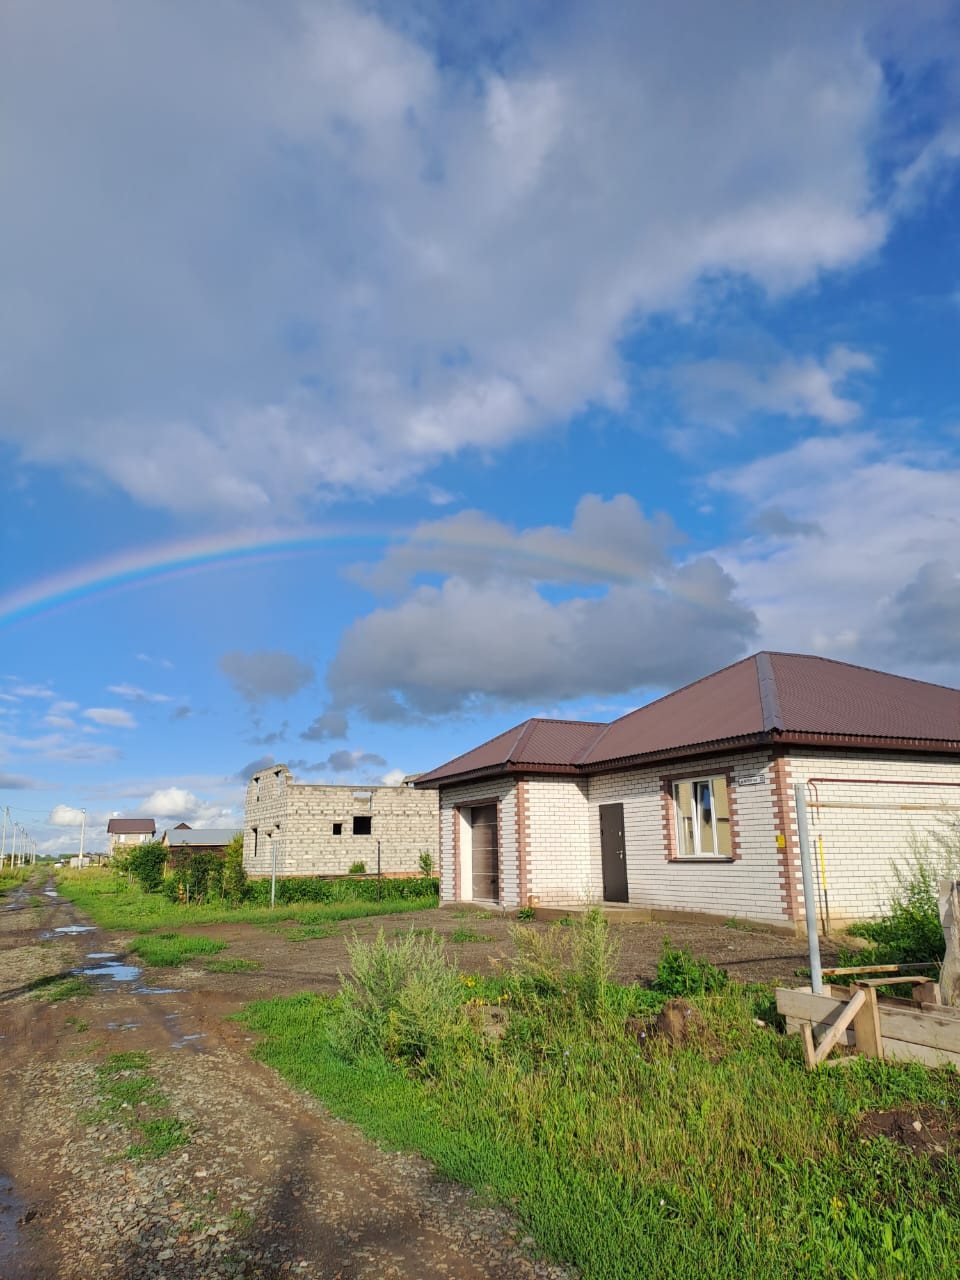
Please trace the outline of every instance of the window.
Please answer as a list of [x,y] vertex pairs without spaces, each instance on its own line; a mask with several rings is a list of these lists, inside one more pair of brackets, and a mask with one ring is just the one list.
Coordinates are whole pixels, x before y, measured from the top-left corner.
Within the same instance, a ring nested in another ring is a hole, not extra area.
[[332,825],[332,834],[335,836],[340,836],[342,833],[343,822],[334,822]]
[[372,831],[372,818],[368,815],[355,815],[353,818],[353,835],[370,835]]
[[723,776],[709,778],[689,780],[674,783],[673,788],[677,822],[677,844],[679,857],[732,857],[727,783]]
[[258,854],[258,828],[253,826],[252,831],[253,846],[252,844],[252,854],[253,858],[256,858]]
[[255,794],[255,798],[258,802],[261,797],[261,778],[257,775],[253,780],[255,784],[256,789]]

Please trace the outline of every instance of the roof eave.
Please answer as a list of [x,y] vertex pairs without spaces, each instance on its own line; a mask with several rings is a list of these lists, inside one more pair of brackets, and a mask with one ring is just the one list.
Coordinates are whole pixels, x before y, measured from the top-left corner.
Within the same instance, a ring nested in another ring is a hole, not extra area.
[[427,777],[416,781],[413,786],[427,789],[466,782],[522,774],[535,773],[576,776],[581,773],[581,767],[573,763],[561,764],[549,764],[525,762],[501,762],[494,765],[453,774],[448,774],[438,777]]

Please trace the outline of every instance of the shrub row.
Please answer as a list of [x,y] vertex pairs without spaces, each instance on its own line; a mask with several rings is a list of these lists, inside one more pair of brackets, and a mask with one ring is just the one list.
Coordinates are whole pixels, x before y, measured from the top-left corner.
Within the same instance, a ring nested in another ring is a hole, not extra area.
[[[349,901],[377,901],[436,897],[439,892],[439,883],[437,877],[422,877],[407,879],[381,879],[379,893],[376,879],[355,880],[346,878],[299,877],[295,878],[278,878],[276,885],[276,901],[281,904],[308,903],[333,903]],[[245,902],[253,905],[268,905],[270,901],[271,881],[267,878],[246,883]]]

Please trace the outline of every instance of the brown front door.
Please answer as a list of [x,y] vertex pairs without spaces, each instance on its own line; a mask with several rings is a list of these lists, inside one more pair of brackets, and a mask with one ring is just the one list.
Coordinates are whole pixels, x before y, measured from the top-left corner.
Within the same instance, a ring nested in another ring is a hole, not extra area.
[[490,804],[471,808],[472,846],[472,886],[474,899],[499,901],[498,805]]
[[628,891],[626,866],[623,804],[599,805],[603,892],[604,902],[628,902]]

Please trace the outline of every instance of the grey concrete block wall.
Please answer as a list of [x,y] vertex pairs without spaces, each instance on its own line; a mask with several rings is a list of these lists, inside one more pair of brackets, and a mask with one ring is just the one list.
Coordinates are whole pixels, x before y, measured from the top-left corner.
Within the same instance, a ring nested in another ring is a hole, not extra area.
[[[421,854],[429,853],[436,873],[439,860],[439,819],[437,790],[416,790],[408,786],[345,786],[296,783],[286,765],[275,764],[255,775],[247,786],[245,807],[243,867],[249,876],[270,875],[274,856],[278,876],[345,875],[354,863],[363,862],[368,873],[377,871],[377,843],[380,842],[381,868],[384,873],[418,872]],[[356,818],[362,827],[369,820],[370,834],[354,834]]]

